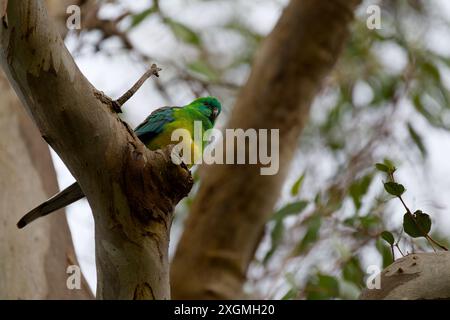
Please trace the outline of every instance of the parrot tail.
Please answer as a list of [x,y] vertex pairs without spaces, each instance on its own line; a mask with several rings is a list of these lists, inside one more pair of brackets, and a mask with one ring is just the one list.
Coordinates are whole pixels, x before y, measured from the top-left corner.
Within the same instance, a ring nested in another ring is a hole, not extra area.
[[71,185],[37,207],[32,210],[22,217],[18,223],[17,222],[17,227],[20,229],[24,227],[30,223],[38,218],[42,217],[51,213],[54,211],[64,207],[84,197],[85,196],[78,183],[76,182]]

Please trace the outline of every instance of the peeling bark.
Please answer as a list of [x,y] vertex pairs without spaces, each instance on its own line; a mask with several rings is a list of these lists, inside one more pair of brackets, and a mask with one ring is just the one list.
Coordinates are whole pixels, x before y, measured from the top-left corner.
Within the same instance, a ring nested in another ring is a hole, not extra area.
[[193,181],[187,169],[174,165],[170,160],[170,149],[154,152],[147,150],[130,129],[95,96],[95,89],[80,72],[58,33],[53,29],[42,1],[25,0],[7,8],[9,27],[0,26],[0,62],[15,90],[33,117],[45,139],[59,155],[77,180],[86,195],[94,214],[95,227],[97,273],[97,297],[105,299],[170,299],[168,256],[169,231],[174,207],[190,190]]
[[172,265],[172,285],[174,297],[184,299],[233,299],[242,297],[242,286],[246,279],[246,272],[264,232],[264,227],[272,212],[298,143],[298,139],[307,120],[310,106],[324,79],[334,65],[348,35],[348,27],[353,18],[353,10],[360,1],[356,0],[317,1],[313,0],[292,0],[283,13],[278,23],[257,54],[249,80],[239,95],[227,128],[280,129],[280,172],[272,176],[261,176],[258,165],[215,165],[204,167],[202,183],[194,203]]
[[437,253],[415,253],[399,259],[382,271],[380,280],[381,284],[381,289],[365,289],[359,299],[366,300],[376,300],[380,299],[393,300],[405,299],[409,300],[436,299],[441,299],[450,300],[450,252],[439,252]]

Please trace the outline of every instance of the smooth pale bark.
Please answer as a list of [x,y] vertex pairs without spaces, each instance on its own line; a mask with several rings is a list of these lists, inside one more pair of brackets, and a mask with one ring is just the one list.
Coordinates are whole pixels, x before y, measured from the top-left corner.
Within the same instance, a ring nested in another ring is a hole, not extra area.
[[171,270],[173,297],[183,299],[232,299],[242,297],[242,286],[246,279],[246,272],[264,232],[264,227],[273,210],[298,143],[298,139],[307,120],[310,106],[324,79],[335,63],[347,38],[349,25],[353,18],[353,11],[360,1],[352,0],[319,1],[314,0],[292,0],[283,13],[278,23],[257,54],[249,80],[239,95],[227,128],[280,129],[280,172],[272,176],[260,176],[260,167],[255,165],[215,165],[204,167],[203,177],[199,191],[187,220],[185,230],[178,246]]
[[[72,5],[80,6],[80,2],[83,0],[45,0],[45,3],[48,10],[49,14],[53,19],[56,26],[61,36],[64,37],[68,31],[67,26],[67,19],[69,15],[66,10]],[[70,10],[69,13],[73,13]]]
[[193,183],[189,171],[170,162],[170,150],[151,152],[138,140],[128,126],[121,121],[99,97],[98,93],[80,72],[49,19],[42,1],[34,0],[24,0],[7,6],[8,23],[0,23],[0,62],[15,90],[33,117],[45,139],[59,155],[81,186],[94,213],[95,227],[97,274],[97,298],[116,299],[170,299],[168,256],[169,231],[174,207],[178,201],[188,193]]
[[435,299],[441,299],[450,300],[450,252],[439,252],[435,253],[415,253],[399,259],[382,271],[380,279],[380,289],[365,289],[359,299],[368,300],[376,300],[380,299],[393,300],[405,299],[410,300]]
[[25,231],[17,229],[16,224],[18,220],[27,210],[46,199],[58,191],[58,187],[55,173],[47,144],[43,140],[34,124],[25,113],[18,99],[8,83],[2,72],[0,72],[0,224],[0,299],[90,299],[92,295],[86,283],[81,276],[81,290],[69,290],[66,283],[69,276],[66,272],[69,265],[78,265],[71,240],[70,233],[65,216],[62,211],[49,218],[38,222]]

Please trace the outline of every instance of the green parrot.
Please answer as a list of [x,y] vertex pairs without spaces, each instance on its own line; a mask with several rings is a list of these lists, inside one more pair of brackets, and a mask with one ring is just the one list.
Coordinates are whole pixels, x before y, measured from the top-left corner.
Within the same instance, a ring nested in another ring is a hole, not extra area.
[[[201,121],[202,125],[202,137],[206,130],[213,128],[216,119],[221,111],[221,103],[214,97],[201,97],[193,101],[189,104],[183,107],[163,107],[158,109],[153,112],[135,129],[135,133],[140,140],[151,150],[155,150],[160,149],[170,144],[177,144],[171,140],[172,132],[177,129],[185,129],[189,131],[191,140],[187,141],[192,149],[193,155],[202,155],[203,149],[203,144],[197,145],[194,140],[194,121]],[[71,185],[23,216],[17,224],[18,228],[22,228],[38,218],[47,215],[80,199],[85,196],[78,183],[76,182]]]

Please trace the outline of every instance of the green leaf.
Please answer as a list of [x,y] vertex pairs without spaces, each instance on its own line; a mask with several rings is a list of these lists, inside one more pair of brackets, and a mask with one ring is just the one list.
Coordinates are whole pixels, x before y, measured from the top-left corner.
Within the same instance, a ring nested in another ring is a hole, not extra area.
[[384,159],[383,163],[376,163],[375,165],[376,169],[382,172],[389,174],[393,174],[396,170],[396,168],[392,161],[388,159]]
[[218,75],[216,71],[208,64],[204,61],[200,60],[198,60],[189,64],[188,63],[188,68],[192,71],[203,75],[210,80],[214,80],[218,78]]
[[335,277],[327,275],[322,274],[318,274],[318,275],[309,280],[306,286],[305,290],[306,294],[306,298],[309,300],[321,300],[334,298],[338,297],[339,293],[339,282]]
[[412,101],[416,110],[431,124],[438,127],[440,126],[440,119],[430,112],[426,106],[423,101],[422,95],[419,93],[415,93],[413,96]]
[[346,218],[343,222],[343,224],[347,226],[354,227],[356,222],[358,221],[358,217],[357,216],[353,216],[353,217]]
[[318,215],[312,217],[308,224],[308,228],[305,235],[304,236],[301,241],[294,250],[293,255],[296,256],[300,255],[303,252],[310,247],[310,245],[317,241],[319,237],[319,233],[321,225],[321,217]]
[[428,214],[424,213],[420,210],[418,210],[413,214],[405,213],[403,220],[403,228],[407,234],[414,238],[421,237],[426,237],[431,229],[431,220]]
[[277,221],[272,230],[271,235],[271,247],[264,257],[262,262],[265,264],[268,262],[273,255],[280,244],[285,230],[284,225],[282,220],[278,220],[280,221]]
[[183,24],[179,22],[173,20],[169,18],[165,18],[164,21],[168,24],[172,31],[175,36],[176,37],[186,43],[198,46],[201,44],[201,40],[198,34],[190,28]]
[[359,220],[363,228],[368,229],[372,227],[377,227],[380,223],[380,217],[372,214],[367,214],[367,215],[360,217]]
[[381,220],[379,216],[371,214],[366,214],[368,215],[360,216],[356,215],[352,217],[346,218],[343,222],[344,225],[354,227],[360,228],[361,227],[365,229],[375,228],[379,228],[378,227],[381,222]]
[[389,173],[390,171],[389,167],[386,165],[382,163],[376,163],[376,166],[375,164],[376,169],[382,172]]
[[289,289],[286,293],[285,293],[281,299],[282,300],[290,300],[296,298],[298,294],[298,290],[294,288]]
[[343,277],[344,279],[357,285],[357,286],[361,286],[363,285],[364,275],[365,275],[363,270],[362,269],[359,260],[355,257],[351,257],[344,266],[342,272]]
[[273,215],[272,220],[275,220],[275,224],[272,230],[271,235],[271,247],[263,259],[263,264],[267,263],[273,255],[281,242],[285,228],[284,227],[283,221],[287,216],[297,214],[304,210],[309,203],[306,201],[298,201],[293,203],[288,204],[279,210]]
[[427,78],[430,78],[436,82],[436,83],[440,83],[441,82],[441,78],[439,70],[435,65],[430,62],[426,61],[421,65],[422,71],[424,71],[429,77]]
[[130,26],[129,29],[135,28],[137,26],[142,22],[149,16],[153,13],[156,12],[156,8],[155,7],[151,7],[139,13],[132,15],[132,21]]
[[389,169],[392,174],[393,173],[396,171],[396,168],[393,162],[389,159],[385,158],[383,162],[385,166],[386,165]]
[[321,205],[322,201],[322,196],[320,191],[315,195],[314,202],[316,206],[317,206]]
[[292,196],[294,196],[298,195],[300,191],[305,177],[305,173],[303,173],[297,180],[293,185],[290,192]]
[[407,124],[409,135],[410,133],[411,138],[414,142],[420,151],[423,157],[425,157],[427,153],[427,151],[422,138],[417,132],[414,128],[411,123],[409,123]]
[[288,216],[301,213],[307,206],[309,201],[305,201],[301,200],[302,201],[297,201],[286,205],[279,210],[273,215],[272,220],[279,220],[283,219]]
[[371,174],[369,174],[358,180],[354,181],[351,185],[349,189],[349,193],[352,198],[353,201],[356,209],[359,210],[362,204],[362,199],[367,192],[368,190],[373,177]]
[[384,183],[384,187],[386,191],[387,192],[392,195],[397,196],[401,196],[405,191],[404,185],[394,182],[391,181],[389,182]]
[[282,300],[288,300],[293,299],[297,297],[299,293],[299,291],[298,287],[296,283],[295,274],[289,272],[285,275],[286,285],[287,283],[290,287],[290,288],[286,294],[280,299]]
[[376,242],[376,247],[379,252],[381,255],[383,263],[383,268],[385,268],[391,264],[393,263],[393,259],[392,254],[391,247],[386,245],[385,242],[380,239],[379,238]]
[[441,128],[446,130],[450,129],[447,124],[443,120],[441,114],[441,106],[439,106],[437,111],[435,106],[431,106],[429,101],[422,97],[421,93],[417,92],[412,95],[412,101],[416,110],[434,127]]
[[377,77],[377,81],[369,81],[374,92],[374,97],[371,104],[375,106],[381,105],[387,101],[391,100],[394,96],[399,82],[399,78],[395,76],[385,76],[387,77],[381,76],[383,77]]
[[388,231],[383,231],[381,234],[381,238],[383,239],[392,246],[393,244],[394,246],[395,241],[394,237],[392,233]]
[[245,24],[237,20],[234,20],[224,26],[224,28],[238,32],[238,33],[247,38],[254,41],[256,43],[260,42],[264,37],[248,28]]

